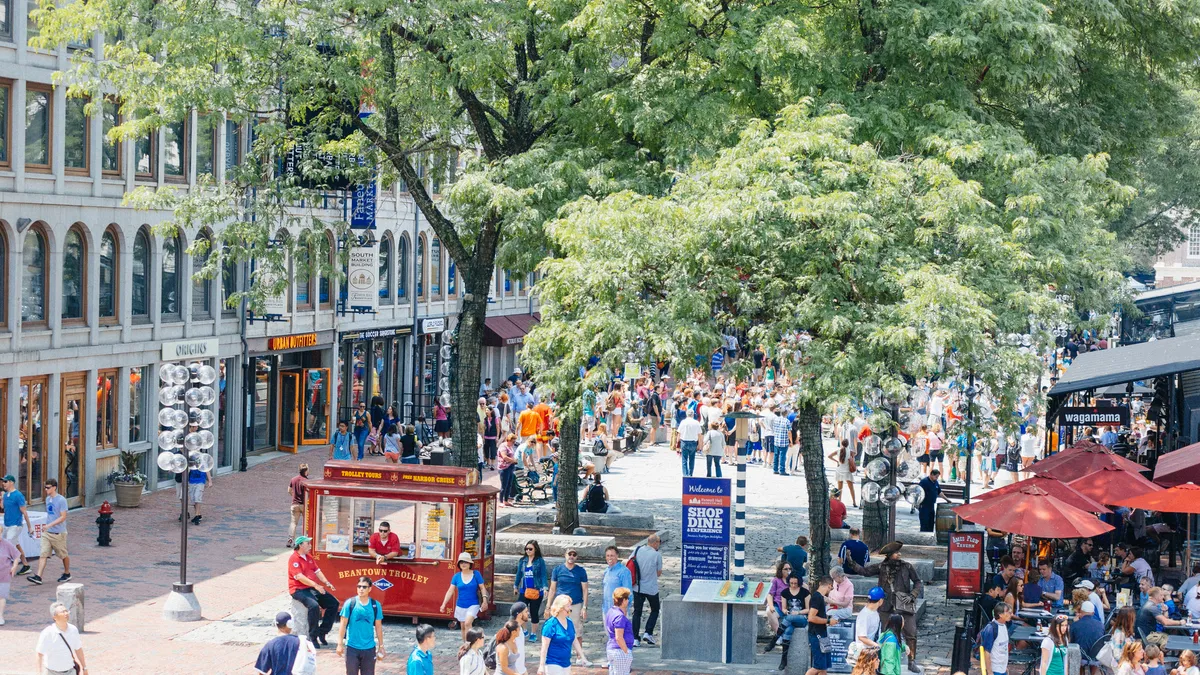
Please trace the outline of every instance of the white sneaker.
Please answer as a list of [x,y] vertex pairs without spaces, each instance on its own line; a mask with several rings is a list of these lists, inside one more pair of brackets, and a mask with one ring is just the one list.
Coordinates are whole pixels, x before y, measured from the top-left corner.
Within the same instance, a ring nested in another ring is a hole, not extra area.
[[588,660],[584,657],[580,657],[578,661],[577,660],[577,665],[584,667],[591,668],[594,664]]
[[646,643],[650,645],[656,645],[657,643],[654,637],[647,633],[643,633],[642,638],[641,636],[641,641]]

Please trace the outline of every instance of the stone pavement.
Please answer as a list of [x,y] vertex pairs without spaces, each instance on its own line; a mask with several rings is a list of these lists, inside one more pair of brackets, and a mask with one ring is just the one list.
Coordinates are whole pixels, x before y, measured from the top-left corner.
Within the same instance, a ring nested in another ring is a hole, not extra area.
[[[171,489],[145,496],[140,509],[117,509],[112,547],[97,547],[94,511],[76,510],[68,516],[73,581],[85,584],[88,622],[84,636],[85,651],[92,675],[115,673],[250,673],[260,645],[274,633],[270,617],[291,605],[283,590],[288,516],[286,486],[301,460],[309,463],[317,476],[327,451],[320,449],[259,463],[248,472],[219,476],[207,493],[203,524],[189,528],[189,577],[204,608],[204,622],[176,624],[161,620],[161,603],[178,575],[178,504]],[[777,545],[808,529],[804,477],[778,477],[759,466],[749,468],[747,573],[769,577]],[[661,445],[620,459],[606,480],[613,502],[624,510],[657,515],[661,529],[679,531],[679,459]],[[60,564],[52,559],[44,575],[49,581],[39,588],[17,577],[0,636],[0,675],[33,673],[36,635],[47,624]],[[933,659],[947,663],[954,621],[966,607],[943,603],[943,586],[927,586],[929,610],[922,624],[918,657],[931,674],[947,670]],[[751,667],[687,662],[660,662],[658,649],[644,648],[636,652],[634,672],[651,674],[769,672],[777,662],[777,651]],[[411,621],[387,619],[384,638],[390,654],[377,670],[382,675],[404,672],[404,662],[414,643]],[[603,652],[598,589],[594,589],[584,643],[590,658],[599,665]],[[459,632],[440,624],[435,662],[438,674],[458,671],[452,653],[457,649]],[[680,548],[677,536],[665,542],[664,590],[678,588]],[[342,668],[331,649],[320,652],[319,672],[340,672]],[[901,508],[899,529],[916,529],[916,518]],[[495,619],[484,625],[489,636],[502,624]],[[531,644],[530,673],[536,669],[536,646]],[[606,672],[598,668],[573,670],[586,675]],[[589,564],[591,576],[599,580],[600,568]],[[851,507],[849,519],[856,524],[860,512]]]

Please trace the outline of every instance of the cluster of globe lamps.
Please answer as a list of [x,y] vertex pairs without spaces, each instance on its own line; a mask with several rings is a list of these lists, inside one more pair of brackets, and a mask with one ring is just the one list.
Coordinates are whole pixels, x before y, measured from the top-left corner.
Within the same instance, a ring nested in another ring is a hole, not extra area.
[[216,444],[216,438],[211,429],[217,420],[215,414],[205,407],[214,404],[218,395],[212,385],[217,381],[217,371],[211,366],[197,361],[186,365],[176,363],[164,363],[159,370],[161,385],[159,392],[160,409],[158,419],[161,431],[158,436],[159,454],[157,458],[157,466],[164,471],[179,474],[191,469],[207,472],[212,470],[215,462],[208,450]]

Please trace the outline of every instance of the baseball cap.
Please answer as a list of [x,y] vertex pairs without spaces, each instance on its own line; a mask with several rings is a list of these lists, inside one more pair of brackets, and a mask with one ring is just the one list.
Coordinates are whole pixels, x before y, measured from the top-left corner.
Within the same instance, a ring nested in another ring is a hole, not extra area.
[[1089,580],[1085,579],[1081,579],[1075,583],[1074,588],[1081,588],[1089,590],[1094,590],[1095,586],[1093,582]]
[[518,601],[513,603],[510,608],[510,617],[515,618],[528,608],[527,604],[523,602]]
[[303,543],[309,542],[313,541],[311,537],[304,535],[296,537],[294,541],[294,548],[298,549]]
[[6,482],[11,482],[16,483],[16,479],[15,478],[12,474],[8,474],[3,477],[3,481]]
[[868,593],[868,599],[872,602],[883,600],[886,594],[883,588],[878,586],[875,586],[870,589]]
[[288,612],[282,611],[277,613],[275,617],[275,624],[278,626],[285,626],[288,622],[292,620],[292,616]]
[[1095,608],[1094,604],[1090,601],[1083,601],[1080,606],[1080,611],[1084,614],[1095,614]]

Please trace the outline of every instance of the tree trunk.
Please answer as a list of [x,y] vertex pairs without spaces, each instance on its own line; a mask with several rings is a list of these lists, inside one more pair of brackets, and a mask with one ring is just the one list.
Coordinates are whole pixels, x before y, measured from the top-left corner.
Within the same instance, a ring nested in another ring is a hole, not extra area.
[[[560,420],[559,472],[557,479],[557,512],[556,523],[562,534],[571,534],[579,525],[578,500],[578,467],[581,419],[578,413],[571,413]],[[569,401],[559,401],[561,410],[572,410],[575,406],[568,406]]]
[[812,405],[804,405],[796,412],[800,423],[800,433],[801,449],[808,494],[809,520],[809,559],[810,583],[814,588],[819,578],[828,574],[830,550],[829,537],[829,489],[824,466],[823,440],[821,434],[821,414],[819,409]]
[[[476,269],[462,275],[466,293],[462,296],[458,322],[455,330],[454,357],[450,375],[453,449],[453,461],[456,466],[474,468],[478,466],[477,431],[478,416],[476,411],[480,383],[484,328],[487,306],[487,288],[491,275],[489,258],[488,269]],[[486,267],[477,262],[475,267]]]
[[[887,543],[888,523],[888,508],[881,500],[871,503],[860,501],[862,505],[863,519],[862,539],[871,550],[875,550]],[[883,484],[881,488],[887,486]],[[862,499],[860,491],[860,500]]]

